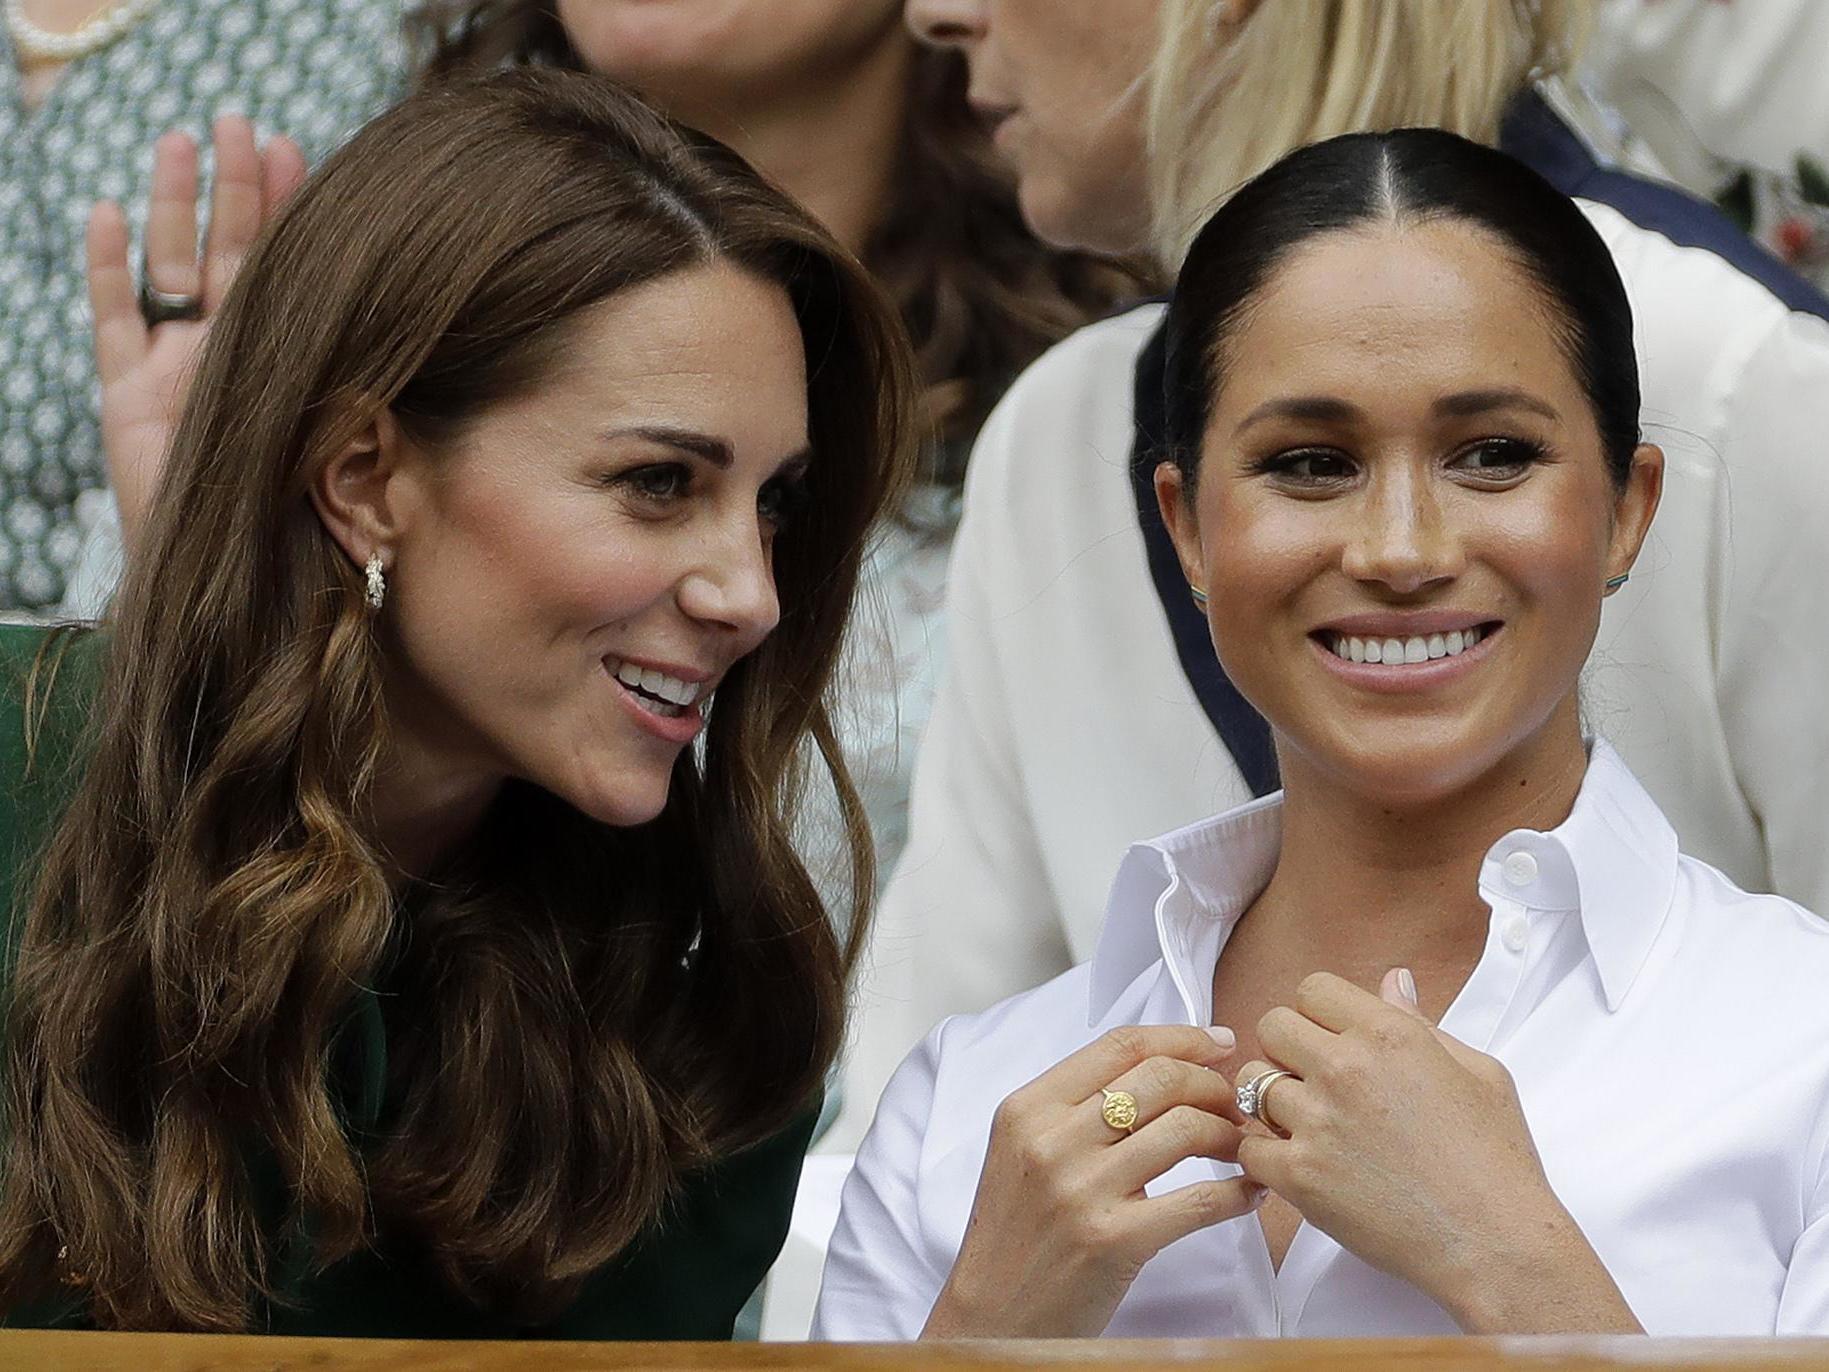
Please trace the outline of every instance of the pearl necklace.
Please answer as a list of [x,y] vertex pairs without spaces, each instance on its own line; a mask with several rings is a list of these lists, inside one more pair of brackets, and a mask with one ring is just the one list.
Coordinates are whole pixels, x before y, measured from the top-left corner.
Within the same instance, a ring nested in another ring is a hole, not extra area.
[[53,32],[33,23],[24,13],[24,0],[5,0],[5,16],[16,52],[28,60],[68,62],[98,50],[117,40],[150,11],[159,0],[121,0],[105,12],[92,18],[70,33]]

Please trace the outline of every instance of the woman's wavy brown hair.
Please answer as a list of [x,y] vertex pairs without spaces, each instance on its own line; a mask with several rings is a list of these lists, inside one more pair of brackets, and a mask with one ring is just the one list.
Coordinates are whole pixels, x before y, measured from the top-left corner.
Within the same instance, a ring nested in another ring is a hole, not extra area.
[[[1142,268],[1046,247],[1024,224],[1011,177],[966,102],[967,69],[958,53],[922,49],[913,64],[892,200],[861,256],[899,307],[916,349],[925,435],[922,477],[956,487],[963,480],[970,443],[991,408],[1018,373],[1054,341],[1149,289]],[[410,19],[427,84],[475,70],[528,64],[583,70],[551,0],[421,0]]]
[[[831,731],[825,698],[869,531],[910,465],[913,372],[895,311],[825,231],[724,149],[702,143],[596,78],[525,70],[421,92],[365,128],[284,209],[253,252],[214,325],[111,633],[80,790],[50,841],[20,935],[6,1020],[4,1179],[0,1179],[0,1310],[44,1296],[68,1259],[102,1325],[240,1330],[275,1292],[276,1244],[306,1234],[320,1269],[376,1237],[422,1247],[458,1292],[531,1319],[553,1312],[654,1219],[682,1175],[780,1128],[812,1102],[841,1039],[846,982],[865,924],[841,944],[789,838],[810,737],[844,798],[858,900],[872,888],[871,849]],[[812,459],[806,512],[776,543],[780,627],[722,681],[700,748],[681,755],[663,814],[635,830],[603,827],[528,784],[508,781],[462,858],[430,882],[390,891],[366,804],[385,741],[383,650],[357,573],[310,508],[312,477],[385,407],[434,450],[487,407],[536,383],[564,353],[581,310],[635,284],[713,260],[734,264],[787,291],[807,347]],[[361,988],[386,988],[389,1072],[381,1130],[362,1136],[335,1064]],[[251,1163],[275,1165],[290,1207],[280,1230],[255,1213]]]

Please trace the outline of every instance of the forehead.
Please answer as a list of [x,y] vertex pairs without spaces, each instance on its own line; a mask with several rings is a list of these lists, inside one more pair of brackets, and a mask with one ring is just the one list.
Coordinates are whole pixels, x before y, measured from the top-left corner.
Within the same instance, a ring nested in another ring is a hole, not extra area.
[[746,440],[762,450],[791,451],[805,443],[807,386],[803,342],[791,302],[783,288],[724,262],[691,266],[629,288],[580,313],[538,387],[508,407],[552,416],[556,423],[589,416],[595,423],[701,425],[743,446]]
[[1585,410],[1582,393],[1559,336],[1559,320],[1544,293],[1499,240],[1482,229],[1449,220],[1398,225],[1384,224],[1322,234],[1294,250],[1272,273],[1222,346],[1223,378],[1213,417],[1257,404],[1269,392],[1328,393],[1352,398],[1361,405],[1389,407],[1409,397],[1504,385],[1557,395]]

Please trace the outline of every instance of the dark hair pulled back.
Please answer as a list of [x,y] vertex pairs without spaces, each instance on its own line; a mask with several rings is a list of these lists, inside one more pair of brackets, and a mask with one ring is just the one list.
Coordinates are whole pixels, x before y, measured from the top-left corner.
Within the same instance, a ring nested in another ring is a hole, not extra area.
[[1609,472],[1617,488],[1624,485],[1638,441],[1640,392],[1629,301],[1609,249],[1573,201],[1511,156],[1439,129],[1410,128],[1340,136],[1296,150],[1244,185],[1211,217],[1194,241],[1178,277],[1166,324],[1165,411],[1167,455],[1181,467],[1190,487],[1196,478],[1202,440],[1226,366],[1225,345],[1275,271],[1298,247],[1320,234],[1380,223],[1400,225],[1448,218],[1472,224],[1495,236],[1541,291],[1562,347],[1592,407]]

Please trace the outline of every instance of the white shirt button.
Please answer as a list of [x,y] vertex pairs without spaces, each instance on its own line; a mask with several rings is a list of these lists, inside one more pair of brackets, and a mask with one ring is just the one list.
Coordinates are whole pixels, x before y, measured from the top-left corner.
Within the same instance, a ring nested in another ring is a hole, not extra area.
[[1523,952],[1527,945],[1529,937],[1529,923],[1523,915],[1513,915],[1505,920],[1501,928],[1501,938],[1506,948],[1513,953]]
[[1509,855],[1503,860],[1502,869],[1505,880],[1514,887],[1525,887],[1536,879],[1539,872],[1538,862],[1531,853],[1520,850]]

